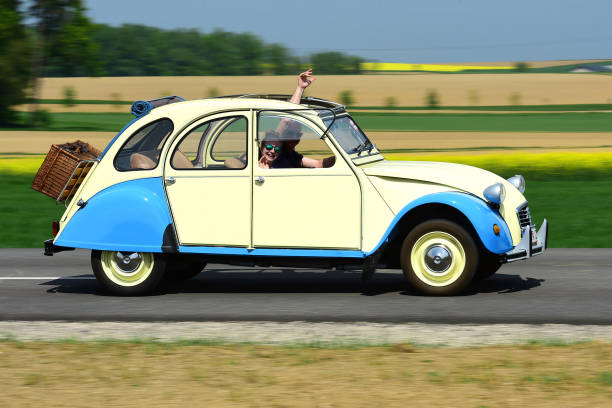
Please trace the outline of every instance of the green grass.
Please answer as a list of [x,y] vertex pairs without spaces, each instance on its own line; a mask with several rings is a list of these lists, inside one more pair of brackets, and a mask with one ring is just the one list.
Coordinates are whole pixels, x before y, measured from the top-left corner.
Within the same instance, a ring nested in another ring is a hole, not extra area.
[[571,70],[577,68],[584,66],[602,66],[611,65],[612,61],[605,61],[603,62],[586,62],[580,63],[555,66],[536,68],[528,68],[527,72],[532,73],[570,73]]
[[549,246],[553,247],[600,248],[612,248],[612,202],[609,198],[612,190],[612,178],[601,180],[591,181],[583,180],[535,181],[527,183],[526,197],[534,220],[538,226],[545,217],[549,222]]
[[43,241],[52,237],[51,230],[51,222],[59,219],[63,212],[65,206],[56,204],[55,200],[32,189],[31,185],[34,175],[25,175],[16,173],[0,172],[0,212],[3,218],[0,233],[0,247],[26,248],[31,247],[43,248]]
[[[612,247],[612,200],[609,200],[612,182],[612,167],[610,154],[577,155],[549,154],[543,155],[521,156],[522,160],[507,154],[496,161],[494,156],[444,156],[420,157],[418,159],[451,161],[474,165],[493,171],[505,177],[520,173],[527,177],[526,194],[534,221],[539,225],[545,217],[550,223],[549,247]],[[22,158],[2,158],[0,165],[0,212],[3,216],[3,227],[0,231],[0,247],[42,247],[42,241],[51,238],[51,222],[59,219],[65,207],[57,205],[55,200],[29,188],[42,157]],[[400,159],[409,158],[395,156]]]
[[353,112],[352,115],[363,129],[368,130],[391,131],[459,131],[522,132],[612,132],[612,113],[602,112],[539,113],[516,113],[498,114],[476,113],[400,113],[378,112]]
[[[25,130],[54,131],[101,131],[118,132],[122,128],[135,117],[126,110],[125,114],[121,112],[115,113],[86,113],[78,112],[56,113],[48,113],[51,120],[51,125],[42,127],[27,127],[28,114],[24,112],[19,112],[19,116],[22,124],[20,129]],[[15,128],[0,128],[0,130],[15,130]]]
[[[488,111],[532,111],[536,112],[559,111],[593,111],[612,110],[612,104],[555,104],[553,105],[503,105],[481,106],[440,106],[438,110],[451,110]],[[431,107],[425,106],[398,106],[394,107],[376,106],[352,106],[348,108],[350,111],[361,110],[367,110],[384,111],[388,110],[409,111],[431,110]]]
[[[368,131],[376,130],[389,131],[471,131],[516,132],[536,131],[543,132],[612,132],[612,112],[514,113],[421,113],[366,112],[355,111],[351,113],[362,128]],[[71,131],[108,131],[117,132],[134,118],[130,113],[87,113],[70,112],[66,113],[50,113],[51,121],[50,126],[27,129],[34,130]],[[21,119],[24,127],[27,122],[25,113],[21,113]],[[0,130],[15,130],[5,128]]]
[[[91,104],[98,105],[131,105],[134,101],[109,100],[81,100],[77,99],[70,102],[76,105],[87,105]],[[41,99],[36,102],[41,105],[48,104],[65,104],[67,100],[61,99]],[[33,100],[29,100],[28,103],[33,103]]]

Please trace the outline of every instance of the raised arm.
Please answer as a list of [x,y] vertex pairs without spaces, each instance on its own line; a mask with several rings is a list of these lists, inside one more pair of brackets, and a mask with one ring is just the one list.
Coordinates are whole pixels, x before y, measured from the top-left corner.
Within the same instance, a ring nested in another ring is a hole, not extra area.
[[298,84],[294,93],[290,100],[291,103],[299,104],[302,97],[304,90],[316,79],[312,75],[312,68],[298,75]]

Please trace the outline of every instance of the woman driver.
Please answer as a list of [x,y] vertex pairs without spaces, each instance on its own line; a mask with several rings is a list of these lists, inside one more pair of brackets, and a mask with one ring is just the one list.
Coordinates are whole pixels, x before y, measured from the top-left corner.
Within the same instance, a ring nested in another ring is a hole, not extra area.
[[279,156],[281,156],[281,152],[283,144],[284,143],[280,140],[280,136],[278,132],[274,130],[268,130],[263,139],[260,143],[260,158],[258,163],[260,168],[275,168],[279,167],[274,165],[278,163]]

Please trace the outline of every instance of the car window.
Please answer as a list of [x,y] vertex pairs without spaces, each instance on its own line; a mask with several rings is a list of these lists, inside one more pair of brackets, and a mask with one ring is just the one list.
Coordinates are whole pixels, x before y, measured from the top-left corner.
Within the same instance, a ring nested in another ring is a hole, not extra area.
[[[174,169],[244,169],[247,164],[248,121],[244,116],[220,118],[198,125],[183,137],[173,152],[171,162]],[[207,149],[210,153],[206,154]]]
[[270,135],[272,131],[277,133],[283,144],[280,157],[278,160],[282,163],[279,168],[301,168],[303,167],[300,161],[301,157],[317,160],[334,157],[333,153],[321,138],[321,134],[311,127],[291,117],[271,114],[262,114],[259,116],[258,129],[258,141],[261,142],[266,138],[266,134]]
[[117,154],[114,160],[114,165],[117,170],[123,171],[152,169],[156,167],[159,161],[160,154],[163,146],[173,130],[173,124],[170,119],[164,118],[148,124],[137,131],[126,141]]

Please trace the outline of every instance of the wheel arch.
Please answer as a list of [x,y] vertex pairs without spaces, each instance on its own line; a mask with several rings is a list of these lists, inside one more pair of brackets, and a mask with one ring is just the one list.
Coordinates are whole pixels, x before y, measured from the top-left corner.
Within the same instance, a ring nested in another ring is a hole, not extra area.
[[[502,254],[513,248],[511,235],[506,223],[499,214],[482,200],[468,194],[457,192],[448,192],[446,193],[438,193],[423,197],[407,205],[397,215],[383,240],[386,244],[381,260],[385,264],[395,267],[399,265],[399,254],[404,237],[415,227],[425,221],[438,218],[452,221],[463,227],[473,238],[479,248],[493,254]],[[499,235],[494,234],[493,224],[498,224],[501,230]]]
[[62,229],[53,244],[68,247],[101,250],[118,250],[138,252],[172,252],[172,230],[168,227],[173,223],[169,210],[161,177],[130,180],[113,185],[99,192],[82,204],[80,208]]

